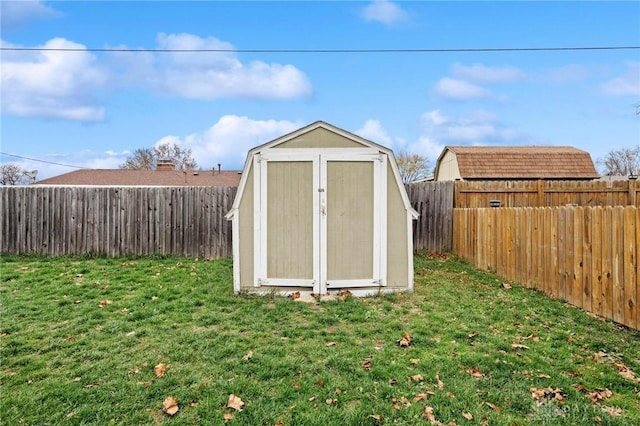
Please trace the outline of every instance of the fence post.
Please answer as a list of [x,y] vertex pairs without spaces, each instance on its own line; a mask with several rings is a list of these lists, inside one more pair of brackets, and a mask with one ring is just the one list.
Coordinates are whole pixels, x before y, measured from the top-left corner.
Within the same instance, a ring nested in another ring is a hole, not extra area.
[[636,206],[637,197],[636,192],[636,180],[634,179],[629,179],[628,182],[629,203],[629,205]]
[[537,207],[544,207],[544,180],[540,179],[537,182]]

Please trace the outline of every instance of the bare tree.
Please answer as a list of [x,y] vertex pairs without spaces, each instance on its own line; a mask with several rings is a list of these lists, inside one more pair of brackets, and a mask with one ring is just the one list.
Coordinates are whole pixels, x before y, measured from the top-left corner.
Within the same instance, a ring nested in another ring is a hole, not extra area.
[[126,159],[124,163],[119,166],[124,169],[151,170],[156,169],[159,160],[168,160],[174,163],[177,170],[192,170],[198,167],[197,163],[193,157],[191,149],[184,149],[172,143],[165,143],[153,148],[140,148],[135,150],[131,156]]
[[400,151],[396,157],[400,175],[403,183],[407,183],[426,178],[430,175],[431,170],[428,159],[422,155],[409,153],[405,151]]
[[30,179],[28,175],[29,172],[16,164],[9,163],[5,163],[0,165],[0,185],[6,186],[7,185],[23,185],[31,183]]
[[640,170],[640,145],[633,148],[623,148],[610,151],[604,158],[598,159],[596,163],[599,167],[602,174],[605,175],[619,175],[626,176],[632,174],[637,175]]

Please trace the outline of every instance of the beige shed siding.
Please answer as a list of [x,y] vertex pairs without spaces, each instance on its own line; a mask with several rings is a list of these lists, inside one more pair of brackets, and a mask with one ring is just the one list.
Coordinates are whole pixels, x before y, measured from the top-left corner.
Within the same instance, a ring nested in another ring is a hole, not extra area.
[[282,162],[270,161],[267,167],[267,179],[268,185],[267,192],[269,199],[267,207],[267,277],[272,278],[297,279],[313,279],[313,179],[313,162]]
[[440,181],[447,181],[452,180],[461,179],[458,165],[456,155],[453,151],[447,150],[442,159],[439,165],[438,174],[435,178],[435,180]]
[[388,163],[387,170],[387,185],[388,189],[387,198],[387,288],[407,288],[409,280],[408,274],[409,262],[412,262],[412,253],[408,253],[407,231],[407,211],[404,206],[401,194],[396,181],[393,177],[393,171],[390,163]]
[[254,187],[254,171],[252,166],[248,166],[248,171],[247,178],[240,202],[239,207],[239,256],[240,284],[241,289],[246,289],[253,288],[254,272]]
[[366,146],[322,128],[317,128],[293,139],[280,144],[274,147],[275,149],[282,148],[356,148],[365,148]]
[[373,279],[373,162],[364,162],[328,161],[327,167],[327,280]]

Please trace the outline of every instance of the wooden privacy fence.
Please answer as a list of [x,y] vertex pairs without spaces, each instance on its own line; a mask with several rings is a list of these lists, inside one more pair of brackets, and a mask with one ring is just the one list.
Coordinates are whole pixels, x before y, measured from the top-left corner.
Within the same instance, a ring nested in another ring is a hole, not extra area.
[[638,268],[638,258],[640,243],[640,210],[634,206],[601,207],[517,208],[454,209],[454,252],[468,259],[478,268],[493,271],[505,278],[545,292],[552,297],[562,299],[597,315],[639,330],[640,322],[638,304],[640,297],[640,272]]
[[420,214],[419,218],[413,222],[413,234],[414,250],[418,252],[423,251],[440,253],[449,252],[452,248],[453,220],[453,207],[454,181],[446,182],[427,182],[413,183],[405,185],[412,207]]
[[481,208],[490,207],[491,200],[499,200],[501,207],[547,207],[573,205],[586,206],[593,206],[640,205],[640,186],[636,180],[590,181],[562,180],[521,180],[517,181],[457,181],[455,185],[455,208]]
[[232,255],[231,238],[231,223],[225,220],[224,215],[231,207],[236,191],[236,187],[66,187],[24,186],[20,187],[0,187],[0,252],[13,254],[72,255],[90,254],[114,256],[161,254],[210,258],[228,257]]

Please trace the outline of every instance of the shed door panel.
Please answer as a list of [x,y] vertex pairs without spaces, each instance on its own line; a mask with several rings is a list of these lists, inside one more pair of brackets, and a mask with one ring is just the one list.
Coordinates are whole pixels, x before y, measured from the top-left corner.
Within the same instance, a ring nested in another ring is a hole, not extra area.
[[274,279],[313,280],[313,258],[314,254],[313,245],[313,162],[268,161],[267,166],[267,193],[270,200],[267,204],[267,279]]
[[374,246],[373,241],[374,219],[374,163],[370,161],[362,162],[330,161],[327,164],[326,208],[327,220],[327,279],[329,287],[332,280],[374,280],[373,266]]

